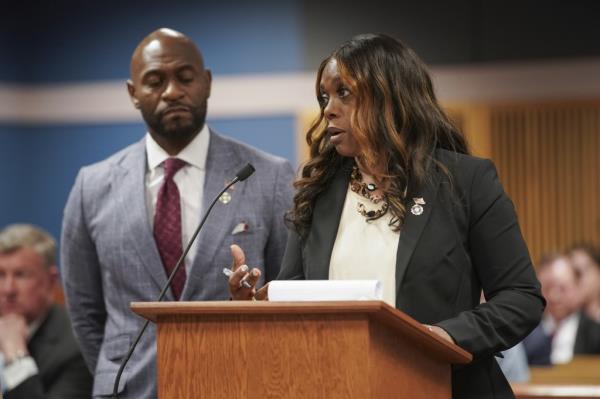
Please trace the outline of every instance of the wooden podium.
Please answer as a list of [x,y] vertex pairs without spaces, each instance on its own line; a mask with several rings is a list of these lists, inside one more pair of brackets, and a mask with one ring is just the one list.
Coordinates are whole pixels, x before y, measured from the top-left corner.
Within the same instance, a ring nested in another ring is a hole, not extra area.
[[330,399],[335,398],[411,398],[451,398],[450,363],[469,363],[471,355],[457,346],[446,342],[410,317],[380,301],[326,302],[274,302],[229,301],[225,302],[187,302],[135,303],[131,305],[134,312],[155,322],[157,326],[157,371],[158,398],[163,399],[209,398],[289,399],[298,398]]

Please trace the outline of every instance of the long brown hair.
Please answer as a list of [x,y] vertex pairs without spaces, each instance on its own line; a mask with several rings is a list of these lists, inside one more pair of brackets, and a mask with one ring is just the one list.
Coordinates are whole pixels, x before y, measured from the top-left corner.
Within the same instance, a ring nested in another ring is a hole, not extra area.
[[[460,153],[469,153],[466,141],[439,106],[425,65],[413,51],[398,40],[383,34],[367,34],[354,37],[334,51],[322,62],[318,70],[316,82],[316,96],[320,97],[320,82],[323,71],[328,62],[335,59],[343,79],[357,99],[356,108],[351,121],[353,136],[361,150],[360,161],[378,180],[388,180],[390,184],[385,191],[393,217],[390,224],[396,231],[401,228],[406,210],[404,202],[408,185],[421,186],[428,178],[427,168],[436,149],[440,148]],[[322,104],[320,115],[307,132],[306,139],[310,149],[310,160],[304,165],[300,178],[294,183],[297,189],[292,210],[288,213],[287,219],[301,235],[305,235],[310,227],[314,203],[318,195],[324,190],[343,163],[343,158],[330,143],[327,133],[327,122]]]

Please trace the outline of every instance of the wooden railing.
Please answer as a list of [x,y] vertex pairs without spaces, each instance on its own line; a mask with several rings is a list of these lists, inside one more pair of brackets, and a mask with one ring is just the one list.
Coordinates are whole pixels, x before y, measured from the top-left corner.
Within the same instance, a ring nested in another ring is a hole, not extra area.
[[600,386],[566,385],[547,385],[525,384],[513,384],[513,390],[517,399],[595,399],[600,398]]
[[600,356],[586,355],[579,355],[574,357],[572,361],[566,364],[549,367],[533,367],[530,369],[531,373],[531,382],[538,384],[550,384],[548,385],[565,384],[596,385],[600,386]]
[[533,367],[530,369],[531,373],[531,381],[527,384],[514,384],[513,389],[518,399],[585,399],[600,398],[600,356],[588,356],[578,355],[570,363],[548,367]]

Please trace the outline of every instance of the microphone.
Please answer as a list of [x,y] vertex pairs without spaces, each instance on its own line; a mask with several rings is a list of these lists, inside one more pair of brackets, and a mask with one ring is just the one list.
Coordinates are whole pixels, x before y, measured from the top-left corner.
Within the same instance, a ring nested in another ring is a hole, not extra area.
[[249,163],[239,171],[236,175],[236,179],[238,179],[238,181],[243,181],[245,180],[251,175],[255,172],[255,168],[250,164]]
[[[244,181],[255,172],[255,168],[249,163],[237,172],[233,180],[228,183],[218,194],[213,200],[205,214],[188,243],[180,258],[179,258],[159,296],[157,302],[162,301],[174,277],[181,266],[186,256],[215,204],[224,192],[228,190],[231,186],[240,181]],[[128,352],[122,361],[114,382],[113,391],[113,398],[118,399],[118,388],[121,377],[125,367],[132,355],[150,321],[146,320],[139,332],[136,338],[130,347]]]

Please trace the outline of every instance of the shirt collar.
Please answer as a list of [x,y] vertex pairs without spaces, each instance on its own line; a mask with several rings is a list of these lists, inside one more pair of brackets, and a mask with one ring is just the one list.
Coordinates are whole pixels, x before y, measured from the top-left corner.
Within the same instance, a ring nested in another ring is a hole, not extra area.
[[563,328],[568,325],[574,325],[572,324],[578,325],[580,317],[580,312],[575,312],[562,320],[561,322],[557,323],[551,316],[547,314],[543,317],[541,322],[543,330],[548,334],[552,334],[559,328]]
[[[205,170],[207,155],[210,139],[210,132],[206,123],[201,130],[195,137],[176,157],[201,170]],[[170,156],[152,137],[148,132],[145,138],[146,151],[149,170],[153,170],[164,162]]]

